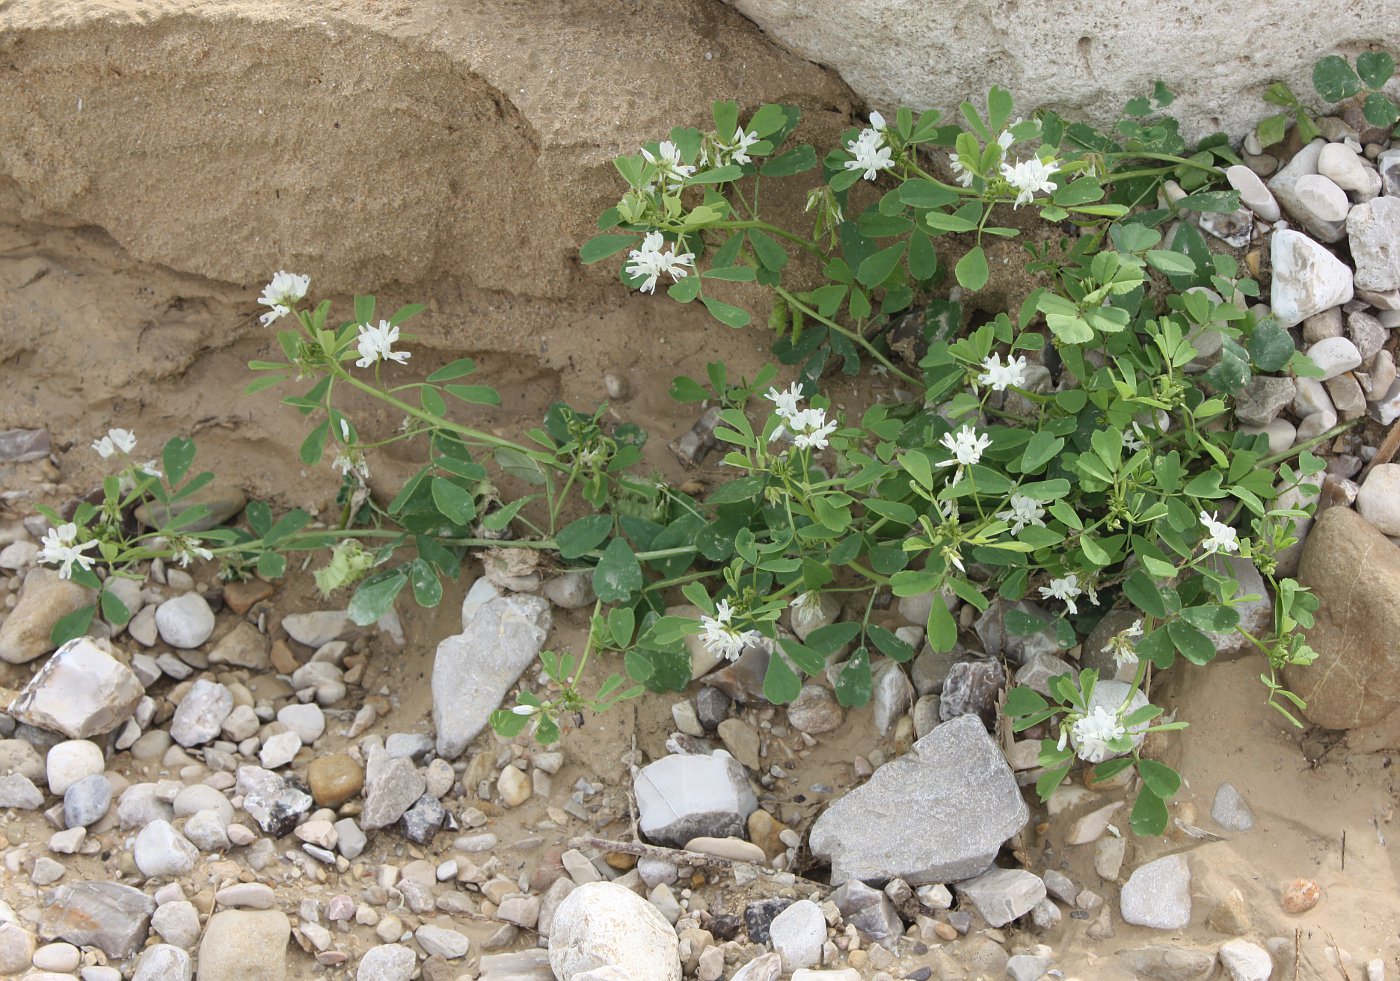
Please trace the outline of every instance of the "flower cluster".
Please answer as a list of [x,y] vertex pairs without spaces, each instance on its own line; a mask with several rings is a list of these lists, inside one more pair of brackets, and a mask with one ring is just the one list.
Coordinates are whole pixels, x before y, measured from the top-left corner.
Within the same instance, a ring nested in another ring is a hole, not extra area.
[[1043,160],[1033,157],[1013,165],[1006,163],[1001,164],[1002,177],[1018,192],[1013,209],[1030,202],[1037,193],[1050,193],[1056,188],[1051,178],[1059,169],[1058,163],[1053,160]]
[[[658,175],[663,191],[678,190],[690,176],[694,174],[696,169],[693,165],[687,165],[682,162],[680,148],[672,141],[663,141],[659,145],[657,154],[653,154],[645,148],[641,148],[642,155],[647,162],[658,168]],[[645,190],[649,191],[654,188],[654,184],[649,184]]]
[[119,428],[113,428],[108,431],[107,435],[93,442],[92,447],[103,459],[107,459],[118,453],[129,455],[136,445],[137,439],[132,431]]
[[1207,554],[1215,554],[1219,552],[1230,553],[1237,552],[1239,548],[1237,532],[1232,527],[1217,520],[1214,514],[1201,511],[1199,516],[1203,525],[1210,534],[1203,540],[1202,545]]
[[1018,493],[1013,493],[1009,501],[1009,509],[995,514],[998,519],[1010,522],[1010,532],[1013,536],[1018,534],[1027,526],[1045,527],[1044,519],[1045,509],[1038,501]]
[[825,449],[828,445],[828,438],[838,427],[837,420],[827,421],[825,410],[821,408],[811,407],[805,409],[799,408],[802,392],[801,384],[794,382],[783,392],[771,387],[764,396],[775,403],[774,413],[783,421],[772,433],[770,440],[780,439],[786,431],[792,433],[794,445],[800,449]]
[[277,271],[257,302],[271,308],[259,318],[263,326],[268,326],[287,313],[305,296],[309,287],[310,277],[297,275],[284,271]]
[[639,288],[642,293],[653,293],[659,276],[663,273],[669,273],[675,283],[688,275],[687,265],[694,269],[694,253],[676,254],[672,248],[661,250],[665,242],[662,232],[647,232],[640,249],[629,251],[629,261],[625,269],[627,276],[644,279]]
[[[950,459],[936,463],[938,467],[957,466],[960,474],[962,468],[979,463],[983,452],[992,445],[990,437],[985,434],[978,434],[972,425],[964,425],[955,433],[945,433],[940,439],[940,444],[954,456]],[[956,477],[952,482],[957,483]]]
[[84,571],[90,571],[94,558],[82,553],[97,546],[97,540],[89,540],[81,543],[77,542],[78,530],[76,524],[69,522],[52,529],[42,537],[37,561],[47,564],[59,564],[59,577],[69,580],[72,576],[72,568],[76,564]]
[[1092,711],[1074,722],[1067,733],[1062,730],[1059,748],[1063,749],[1067,738],[1072,743],[1079,758],[1092,764],[1100,763],[1119,752],[1109,744],[1126,736],[1126,730],[1117,714],[1110,712],[1102,706],[1095,706]]
[[978,376],[976,380],[979,385],[986,385],[996,392],[1004,391],[1009,387],[1023,387],[1026,383],[1028,365],[1025,356],[1009,357],[1004,365],[1001,361],[1000,355],[994,353],[987,356],[982,363],[983,371]]
[[369,367],[378,362],[389,361],[404,364],[411,356],[410,352],[393,350],[391,346],[399,340],[400,332],[399,327],[382,319],[377,326],[366,323],[358,324],[358,350],[360,357],[356,362],[357,367]]
[[756,132],[747,132],[741,127],[737,127],[732,140],[726,142],[718,137],[708,138],[701,152],[701,161],[706,165],[722,166],[727,164],[746,165],[752,162],[748,152],[759,140]]
[[864,179],[874,181],[880,171],[893,168],[892,149],[886,142],[884,133],[885,121],[879,112],[871,112],[871,127],[862,130],[858,138],[846,144],[846,148],[854,158],[843,163],[844,169],[852,171],[864,171]]
[[1101,653],[1111,654],[1117,666],[1135,665],[1140,661],[1135,649],[1135,643],[1138,638],[1142,637],[1144,632],[1142,619],[1136,619],[1132,624],[1112,637],[1101,649]]
[[1072,573],[1063,578],[1053,578],[1048,586],[1039,587],[1040,596],[1044,599],[1058,599],[1064,602],[1069,613],[1077,615],[1076,599],[1083,594],[1083,589],[1079,586],[1077,574]]
[[762,640],[762,635],[756,630],[742,631],[733,625],[732,621],[735,611],[727,600],[720,600],[716,605],[716,612],[713,617],[701,616],[701,622],[704,632],[702,642],[708,651],[730,661],[737,660],[747,645]]

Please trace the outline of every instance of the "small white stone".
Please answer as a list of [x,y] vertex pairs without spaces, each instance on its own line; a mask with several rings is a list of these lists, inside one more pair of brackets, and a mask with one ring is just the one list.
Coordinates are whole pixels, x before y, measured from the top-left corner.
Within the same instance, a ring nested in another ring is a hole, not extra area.
[[197,848],[165,820],[156,820],[146,825],[138,835],[134,847],[134,858],[137,866],[148,878],[183,875],[193,869],[198,856]]
[[1231,186],[1240,193],[1240,202],[1264,220],[1270,222],[1279,220],[1281,213],[1275,198],[1262,181],[1252,170],[1242,165],[1233,165],[1226,170],[1226,177]]
[[89,776],[102,773],[105,766],[103,751],[97,744],[87,740],[67,740],[54,745],[49,751],[46,758],[47,783],[51,794],[61,797],[70,786]]
[[184,649],[195,649],[206,642],[212,634],[215,624],[215,617],[207,602],[198,593],[187,593],[161,603],[155,614],[156,626],[162,640],[173,647]]
[[266,769],[276,769],[291,763],[303,745],[300,735],[293,731],[286,731],[269,737],[263,744],[258,757]]
[[1333,337],[1319,341],[1307,350],[1307,354],[1323,373],[1321,380],[1325,381],[1357,367],[1361,364],[1362,358],[1354,343],[1345,337]]

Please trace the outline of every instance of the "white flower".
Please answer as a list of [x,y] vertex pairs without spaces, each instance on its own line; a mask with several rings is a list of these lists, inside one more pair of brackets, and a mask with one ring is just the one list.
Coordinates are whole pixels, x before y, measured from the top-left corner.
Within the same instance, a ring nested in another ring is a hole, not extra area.
[[744,131],[742,127],[738,127],[735,132],[732,143],[720,147],[728,157],[728,161],[735,164],[745,165],[752,161],[747,152],[753,145],[759,141],[756,133]]
[[965,166],[956,152],[949,152],[949,158],[950,166],[958,182],[965,187],[970,187],[976,175],[970,169]]
[[869,117],[871,128],[882,133],[886,128],[886,123],[882,114],[877,111],[871,111]]
[[1126,730],[1116,715],[1111,713],[1101,706],[1096,706],[1092,712],[1076,721],[1071,728],[1071,738],[1080,759],[1093,764],[1100,763],[1116,753],[1108,743],[1126,736]]
[[134,432],[119,428],[111,428],[107,435],[93,442],[92,447],[102,458],[106,459],[112,456],[117,452],[128,454],[133,450],[137,442]]
[[1050,178],[1060,169],[1056,161],[1044,161],[1034,157],[1028,160],[1012,165],[1005,163],[1001,165],[1002,175],[1018,192],[1013,208],[1031,201],[1036,193],[1047,193],[1054,190],[1054,185]]
[[412,356],[410,352],[392,350],[392,345],[399,340],[399,327],[381,319],[377,327],[366,323],[358,325],[358,350],[361,357],[355,362],[358,367],[369,367],[377,362],[388,360],[403,364]]
[[780,391],[771,386],[764,396],[775,404],[775,414],[784,419],[792,419],[799,411],[798,404],[802,396],[802,387],[800,382],[793,382],[786,391]]
[[1083,590],[1079,587],[1076,573],[1063,578],[1053,578],[1049,586],[1038,587],[1041,597],[1045,599],[1055,598],[1064,601],[1070,614],[1077,614],[1076,598],[1083,594]]
[[809,624],[821,618],[823,613],[822,594],[815,590],[809,590],[800,593],[789,603],[794,623]]
[[1118,666],[1135,665],[1139,662],[1139,658],[1134,648],[1134,640],[1143,636],[1143,623],[1142,619],[1137,619],[1129,626],[1115,635],[1102,647],[1101,652],[1107,654],[1111,654]]
[[694,255],[690,253],[676,255],[672,249],[660,251],[665,239],[662,233],[653,231],[645,235],[641,248],[629,252],[629,263],[624,269],[630,277],[645,279],[639,287],[641,292],[653,293],[659,276],[663,273],[670,273],[673,282],[677,282],[689,274],[683,266],[689,265],[693,268]]
[[679,147],[671,141],[664,141],[659,144],[658,154],[654,155],[643,147],[641,153],[648,163],[655,165],[658,169],[663,188],[668,190],[682,185],[689,176],[695,173],[695,167],[681,163],[681,156]]
[[268,312],[261,315],[260,320],[263,326],[268,326],[279,318],[291,312],[291,308],[304,297],[309,287],[310,277],[297,275],[283,271],[278,271],[264,290],[258,302],[271,308]]
[[883,134],[875,129],[864,129],[857,139],[847,143],[847,149],[852,155],[854,159],[844,162],[844,169],[854,171],[864,171],[864,179],[874,181],[881,170],[891,169],[894,165],[891,148],[885,145]]
[[[1121,441],[1123,448],[1131,452],[1136,452],[1145,448],[1145,442],[1140,438],[1134,437],[1125,431],[1122,435]],[[1137,423],[1133,423],[1133,430],[1139,437],[1143,435],[1140,428]]]
[[1031,525],[1044,527],[1043,517],[1045,510],[1036,500],[1014,492],[1009,503],[1009,509],[996,514],[997,518],[1011,523],[1010,533],[1017,536],[1023,528]]
[[190,539],[179,539],[176,544],[171,558],[183,568],[187,568],[191,561],[195,559],[209,560],[213,559],[213,553],[210,549],[200,546]]
[[722,600],[717,604],[715,617],[701,616],[701,623],[704,630],[702,641],[708,651],[730,661],[737,660],[747,644],[760,640],[762,635],[756,630],[741,631],[730,625],[734,612],[727,600]]
[[793,433],[795,445],[799,448],[825,449],[828,445],[827,438],[838,426],[837,420],[826,421],[825,410],[820,408],[808,408],[792,415],[789,419],[788,424]]
[[1015,142],[1015,138],[1009,128],[1002,131],[997,138],[997,142],[1004,153]]
[[954,465],[967,466],[978,463],[982,454],[991,444],[991,438],[985,434],[978,435],[972,425],[965,425],[955,433],[944,434],[940,440],[940,444],[953,454],[953,459],[942,461],[935,465],[941,467]]
[[370,471],[362,450],[352,449],[337,454],[332,463],[333,468],[345,475],[353,473],[362,484],[367,484],[370,477]]
[[1208,537],[1201,543],[1208,554],[1213,554],[1219,552],[1233,553],[1239,550],[1237,532],[1231,527],[1216,520],[1214,515],[1201,511],[1200,518],[1202,523],[1209,533]]
[[77,526],[70,522],[51,530],[42,537],[40,550],[37,557],[41,563],[56,563],[60,565],[59,578],[68,579],[72,577],[72,566],[76,564],[85,571],[91,570],[93,558],[82,553],[88,549],[96,547],[98,541],[92,540],[77,544]]
[[515,706],[510,709],[511,713],[518,716],[527,717],[535,714],[539,709],[534,706],[521,704]]
[[1009,358],[1003,366],[999,355],[994,353],[985,358],[982,363],[983,371],[977,378],[978,384],[989,385],[993,391],[1003,391],[1008,387],[1023,387],[1026,381],[1027,360],[1024,356]]

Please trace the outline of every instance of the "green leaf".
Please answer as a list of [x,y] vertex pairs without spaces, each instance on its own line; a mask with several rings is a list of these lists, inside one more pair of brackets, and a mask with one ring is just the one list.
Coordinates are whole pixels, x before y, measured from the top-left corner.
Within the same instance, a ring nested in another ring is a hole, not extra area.
[[729,164],[723,166],[702,171],[695,174],[686,180],[688,184],[715,184],[729,182],[737,180],[743,176],[743,169],[739,165]]
[[1032,474],[1039,471],[1059,454],[1065,445],[1065,440],[1043,429],[1035,432],[1026,445],[1016,470],[1025,474]]
[[1008,91],[994,85],[990,89],[988,96],[988,127],[991,131],[1000,132],[1006,125],[1010,118],[1013,106],[1012,96]]
[[475,502],[471,493],[454,483],[449,478],[434,477],[431,486],[431,494],[433,501],[439,512],[455,525],[466,526],[475,518],[477,511]]
[[980,290],[986,283],[989,277],[989,269],[984,251],[981,246],[976,246],[963,256],[956,265],[955,270],[956,279],[963,288],[973,291]]
[[1368,51],[1358,55],[1356,59],[1356,72],[1368,89],[1378,90],[1392,77],[1396,67],[1394,58],[1389,53]]
[[1166,829],[1169,817],[1168,810],[1164,801],[1145,787],[1139,794],[1130,816],[1130,825],[1135,833],[1141,836],[1154,836],[1162,834]]
[[643,572],[635,554],[623,538],[614,538],[609,544],[592,577],[595,593],[603,603],[626,603],[644,584]]
[[188,471],[196,455],[196,446],[192,439],[178,435],[167,442],[162,450],[162,462],[166,480],[172,487],[180,483]]
[[1337,55],[1329,55],[1319,60],[1314,67],[1313,76],[1314,87],[1320,96],[1328,102],[1340,102],[1357,94],[1361,88],[1361,81],[1347,60]]
[[1182,619],[1201,630],[1216,633],[1221,633],[1233,630],[1239,623],[1239,614],[1236,609],[1221,605],[1209,604],[1184,608],[1179,612]]
[[881,285],[886,280],[896,267],[905,250],[905,242],[900,243],[872,254],[862,261],[857,271],[857,280],[862,284],[872,288]]
[[1288,122],[1288,114],[1281,113],[1262,120],[1256,127],[1256,133],[1262,147],[1267,148],[1281,142],[1285,138]]
[[712,105],[712,118],[715,124],[715,132],[723,141],[731,138],[738,128],[738,104],[733,100],[717,100]]
[[1134,571],[1124,583],[1124,593],[1137,608],[1148,615],[1161,619],[1169,614],[1160,590],[1148,575],[1139,569]]
[[977,227],[977,222],[959,214],[951,214],[936,210],[928,213],[925,219],[926,224],[937,231],[955,233],[973,232]]
[[1039,693],[1028,687],[1018,685],[1013,687],[1008,691],[1002,713],[1008,718],[1016,718],[1044,711],[1049,708],[1049,703]]
[[472,374],[477,368],[477,364],[472,358],[461,358],[453,361],[429,375],[425,380],[430,383],[439,383],[452,380]]
[[1184,621],[1174,620],[1167,625],[1167,632],[1173,644],[1183,657],[1195,664],[1200,665],[1208,663],[1215,658],[1217,651],[1213,642],[1204,634]]
[[443,596],[443,588],[437,573],[425,559],[420,557],[414,559],[409,568],[413,591],[417,603],[423,608],[432,608],[437,606]]
[[1181,788],[1181,779],[1178,773],[1170,767],[1152,760],[1144,759],[1138,762],[1138,771],[1144,784],[1151,793],[1163,800],[1171,799]]
[[500,395],[494,388],[484,385],[465,385],[449,384],[444,386],[444,390],[455,397],[471,404],[494,405],[500,404]]
[[668,296],[680,303],[690,303],[699,296],[702,284],[699,277],[689,276],[667,287]]
[[765,177],[782,177],[803,173],[816,167],[818,162],[817,156],[812,146],[801,144],[769,159],[760,169],[760,174]]
[[770,657],[763,684],[763,695],[771,704],[787,704],[795,700],[801,692],[801,680],[789,664],[786,657],[780,652],[774,652]]
[[751,317],[747,311],[709,296],[705,296],[701,298],[708,311],[720,322],[732,328],[740,328],[748,325],[751,321]]
[[100,602],[103,619],[113,626],[120,626],[126,624],[131,619],[131,612],[115,594],[108,590],[103,590]]
[[1098,200],[1103,196],[1104,190],[1100,182],[1092,177],[1085,177],[1067,184],[1056,191],[1052,199],[1055,204],[1062,207],[1070,207],[1087,204]]
[[1400,110],[1388,96],[1379,92],[1372,92],[1367,96],[1363,105],[1363,115],[1372,125],[1389,128],[1395,124],[1400,118]]
[[259,555],[256,567],[259,576],[268,579],[278,579],[285,573],[286,559],[282,554],[270,551],[265,551]]
[[958,195],[952,190],[921,178],[904,181],[896,190],[899,200],[909,206],[922,209],[933,209],[956,203],[959,199]]
[[569,561],[579,558],[603,542],[613,530],[613,520],[610,515],[592,514],[578,519],[561,529],[554,537],[561,556]]
[[900,639],[891,631],[879,625],[871,624],[868,628],[867,632],[871,640],[880,651],[893,660],[902,663],[912,658],[915,652],[913,647]]
[[366,295],[356,295],[354,299],[354,311],[356,324],[371,324],[373,320],[375,307],[375,297]]
[[1146,252],[1145,257],[1149,265],[1165,273],[1179,275],[1193,275],[1196,270],[1195,262],[1188,256],[1173,251],[1153,249]]
[[270,507],[264,501],[250,501],[246,507],[244,513],[250,528],[256,536],[263,537],[272,526],[272,519]]
[[937,270],[937,258],[929,236],[917,228],[909,238],[907,264],[911,276],[918,280],[927,280],[932,278]]
[[868,650],[864,647],[859,647],[842,667],[834,685],[834,690],[838,703],[847,708],[861,706],[869,702],[872,692],[872,681]]
[[1247,348],[1251,361],[1258,370],[1265,372],[1280,372],[1287,366],[1295,351],[1294,343],[1289,333],[1270,317],[1256,325],[1247,342]]
[[[323,456],[325,443],[329,430],[329,419],[326,419],[313,429],[301,445],[299,455],[302,462],[309,466],[317,464]],[[167,463],[167,475],[171,472]]]
[[757,229],[749,229],[748,236],[758,261],[764,268],[779,272],[789,262],[789,257],[781,245],[765,232]]
[[[755,280],[756,274],[752,268],[747,266],[735,266],[721,269],[711,269],[703,273],[703,279],[731,282],[751,282]],[[689,278],[681,282],[688,282],[693,280]]]
[[348,606],[347,613],[352,622],[360,626],[366,626],[376,622],[389,610],[398,594],[409,580],[406,568],[399,568],[365,580],[353,595]]
[[431,415],[441,418],[446,416],[447,410],[445,401],[437,390],[429,386],[425,386],[419,390],[420,398],[423,409]]
[[941,596],[936,596],[931,606],[926,626],[926,632],[929,644],[935,652],[949,652],[957,645],[957,623],[948,609]]
[[66,615],[59,619],[52,629],[50,635],[50,643],[56,647],[86,634],[97,609],[95,602]]
[[[754,133],[761,138],[765,137],[782,128],[788,121],[788,112],[784,106],[777,104],[764,104],[754,113],[745,129]],[[720,134],[727,137],[733,134]]]

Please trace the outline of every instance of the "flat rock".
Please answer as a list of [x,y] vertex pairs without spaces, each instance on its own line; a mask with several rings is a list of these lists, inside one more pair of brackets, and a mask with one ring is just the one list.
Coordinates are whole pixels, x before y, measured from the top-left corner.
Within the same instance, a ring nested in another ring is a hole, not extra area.
[[[834,730],[840,726],[844,719],[844,710],[830,690],[821,685],[809,683],[802,687],[797,698],[787,706],[786,711],[790,725],[800,732],[816,735]],[[706,689],[721,694],[718,689]],[[724,696],[727,703],[728,697]]]
[[155,614],[157,630],[162,640],[173,647],[183,649],[194,649],[205,643],[211,636],[216,622],[214,613],[202,596],[197,593],[191,592],[167,600],[158,606]]
[[222,910],[214,913],[209,919],[199,948],[197,981],[285,981],[287,974],[287,949],[291,933],[291,925],[286,915],[279,911]]
[[215,644],[209,654],[209,663],[214,664],[227,664],[263,672],[270,668],[270,640],[248,621],[241,621]]
[[156,902],[139,890],[116,882],[86,881],[59,886],[44,905],[39,934],[46,940],[65,940],[76,945],[97,947],[113,958],[127,958],[144,943]]
[[1237,833],[1249,832],[1253,827],[1255,822],[1252,810],[1236,788],[1228,783],[1222,783],[1218,789],[1213,801],[1211,812],[1212,819],[1225,830]]
[[608,882],[593,882],[576,887],[559,905],[555,912],[549,939],[549,963],[558,978],[572,978],[586,971],[608,966],[620,967],[628,981],[681,981],[682,975],[676,932],[655,907],[620,885]]
[[1317,313],[1347,302],[1353,298],[1353,272],[1324,247],[1301,233],[1289,229],[1273,232],[1270,246],[1273,275],[1270,300],[1272,312],[1282,326],[1290,327]]
[[350,621],[345,611],[326,610],[292,614],[285,616],[281,622],[283,627],[292,639],[311,648],[318,648],[338,638],[350,625]]
[[836,905],[846,923],[854,925],[866,943],[881,942],[893,948],[904,931],[904,925],[888,895],[857,880],[848,880],[832,893],[830,898]]
[[[912,751],[879,768],[866,783],[828,807],[811,828],[809,843],[814,854],[831,861],[833,885],[855,878],[875,885],[899,876],[912,886],[968,879],[989,869],[1001,845],[1026,823],[1030,814],[1006,759],[976,716],[963,716],[943,723],[913,745]],[[930,826],[940,829],[937,835],[928,834]]]
[[1400,606],[1394,599],[1400,592],[1400,549],[1355,511],[1335,506],[1322,512],[1306,540],[1298,569],[1298,581],[1311,589],[1321,602],[1313,626],[1306,631],[1308,643],[1319,655],[1311,665],[1288,665],[1284,672],[1287,685],[1307,702],[1303,715],[1315,724],[1332,729],[1348,729],[1371,725],[1387,717],[1400,703],[1400,647],[1394,640],[1400,633]]
[[1276,418],[1294,399],[1296,392],[1296,384],[1292,378],[1259,375],[1251,378],[1235,397],[1235,415],[1239,421],[1250,425],[1265,426]]
[[43,805],[44,795],[29,778],[20,773],[14,773],[0,778],[0,808],[16,808],[22,810],[34,810]]
[[0,625],[0,661],[16,664],[27,663],[54,649],[49,637],[58,621],[91,603],[94,596],[90,590],[72,581],[60,578],[56,571],[37,567],[26,576],[16,604]]
[[1184,946],[1150,945],[1121,952],[1118,956],[1123,960],[1141,977],[1165,981],[1204,981],[1214,970],[1216,959],[1212,952]]
[[1218,953],[1220,961],[1228,973],[1231,981],[1269,981],[1273,972],[1273,962],[1268,950],[1243,938],[1236,938],[1223,944]]
[[143,951],[137,962],[131,981],[190,981],[193,970],[193,964],[189,954],[179,947],[169,944],[156,944]]
[[233,710],[233,695],[224,684],[199,678],[187,692],[176,709],[170,725],[170,736],[183,747],[200,746],[219,737],[223,724]]
[[539,596],[509,594],[484,602],[463,633],[446,638],[437,647],[432,671],[433,715],[439,756],[454,760],[487,724],[491,712],[498,708],[504,695],[536,657],[549,632],[552,619],[549,602]]
[[387,944],[371,948],[365,953],[360,962],[356,974],[356,981],[410,981],[417,967],[417,958],[411,948],[398,944]]
[[1120,912],[1124,921],[1130,924],[1164,930],[1180,930],[1189,925],[1191,915],[1190,866],[1184,855],[1172,855],[1161,858],[1138,867],[1123,885],[1120,894]]
[[634,783],[641,831],[650,841],[679,848],[693,838],[705,836],[719,838],[742,835],[749,815],[757,808],[757,800],[741,765],[726,752],[718,750],[709,756],[671,754],[639,770]]
[[207,507],[209,512],[180,526],[182,532],[195,533],[212,529],[230,520],[242,511],[246,504],[246,496],[238,488],[216,481],[212,481],[190,494],[170,503],[150,502],[140,505],[135,511],[135,518],[148,528],[157,528],[166,526],[174,519],[199,506]]
[[411,759],[400,758],[390,760],[382,769],[371,777],[366,786],[364,807],[360,822],[362,828],[369,830],[388,826],[398,821],[409,808],[422,797],[426,788],[426,779]]
[[1400,288],[1400,197],[1380,197],[1352,208],[1346,221],[1349,244],[1355,266],[1354,284],[1356,289],[1382,293]]
[[51,438],[48,429],[8,429],[0,432],[0,462],[13,463],[33,462],[48,456],[51,451]]
[[972,879],[960,882],[957,887],[958,892],[971,901],[991,926],[1001,927],[1029,912],[1046,896],[1046,886],[1039,876],[1022,869],[992,869]]
[[82,739],[112,731],[131,717],[145,692],[134,673],[87,638],[77,638],[63,645],[28,682],[9,706],[8,712],[18,721],[77,739]]

